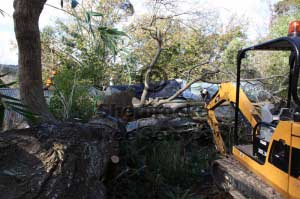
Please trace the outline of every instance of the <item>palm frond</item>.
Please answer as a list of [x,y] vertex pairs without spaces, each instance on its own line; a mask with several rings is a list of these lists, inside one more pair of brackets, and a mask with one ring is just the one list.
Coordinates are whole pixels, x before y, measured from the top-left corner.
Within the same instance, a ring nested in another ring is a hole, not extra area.
[[[4,111],[5,109],[14,111],[22,115],[31,121],[35,121],[36,120],[38,116],[29,111],[27,107],[23,104],[21,103],[20,99],[10,96],[0,93],[0,120],[3,124],[4,116]],[[5,83],[0,83],[0,88],[7,88],[10,86],[15,84],[17,82],[10,82],[12,83],[3,84]],[[0,78],[5,76],[9,73],[4,74],[0,75]]]

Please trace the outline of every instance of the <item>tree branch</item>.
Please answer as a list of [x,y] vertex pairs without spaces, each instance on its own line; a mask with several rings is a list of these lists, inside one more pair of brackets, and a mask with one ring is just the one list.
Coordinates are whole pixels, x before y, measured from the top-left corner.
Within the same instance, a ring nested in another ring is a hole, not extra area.
[[137,105],[136,106],[136,107],[140,107],[144,106],[149,89],[148,90],[149,86],[150,76],[155,64],[156,64],[161,53],[162,49],[162,39],[161,35],[157,29],[156,31],[156,35],[151,37],[156,40],[157,44],[157,48],[156,53],[149,66],[147,72],[146,70],[144,85],[143,93],[142,94],[140,103]]
[[[152,105],[156,107],[166,103],[168,103],[173,100],[180,95],[186,90],[194,83],[201,81],[203,82],[203,81],[207,82],[204,77],[208,75],[212,75],[218,73],[219,71],[217,70],[215,71],[208,71],[205,73],[200,77],[194,79],[187,84],[182,88],[178,90],[175,94],[167,99],[165,99],[157,101],[152,101]],[[219,82],[213,82],[216,83],[221,83]]]

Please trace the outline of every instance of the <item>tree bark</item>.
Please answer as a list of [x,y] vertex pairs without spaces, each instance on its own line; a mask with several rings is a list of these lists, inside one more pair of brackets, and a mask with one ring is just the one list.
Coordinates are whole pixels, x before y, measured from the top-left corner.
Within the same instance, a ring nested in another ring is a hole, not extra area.
[[47,124],[32,128],[18,130],[6,131],[0,135],[0,198],[11,199],[84,199],[106,199],[106,194],[105,186],[102,182],[106,175],[106,169],[110,163],[112,134],[113,136],[115,130],[102,125],[92,124],[64,123],[51,125]]
[[41,55],[40,33],[38,24],[39,18],[46,0],[14,0],[14,8],[15,10],[13,15],[15,28],[15,33],[18,45],[19,53],[18,64],[19,62],[19,74],[20,94],[22,103],[27,106],[30,111],[40,116],[40,121],[42,122],[55,120],[51,113],[49,112],[44,96],[42,78]]

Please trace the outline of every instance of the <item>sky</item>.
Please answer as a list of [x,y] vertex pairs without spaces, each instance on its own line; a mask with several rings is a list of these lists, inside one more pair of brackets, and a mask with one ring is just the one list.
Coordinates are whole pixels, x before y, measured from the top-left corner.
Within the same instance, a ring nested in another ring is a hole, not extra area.
[[[254,39],[267,34],[267,29],[270,17],[270,12],[269,5],[279,1],[277,0],[178,0],[180,3],[182,12],[197,8],[202,9],[212,9],[219,13],[221,19],[225,21],[229,19],[230,16],[235,15],[248,21],[247,33],[250,39]],[[12,14],[13,16],[13,0],[1,0],[0,8],[8,14],[4,17],[0,15],[0,64],[17,64],[18,60]],[[63,12],[52,8],[46,5],[41,15],[39,23],[40,29],[48,25],[54,24],[55,19],[58,17],[65,17]],[[130,0],[136,10],[133,19],[147,12],[146,0]],[[47,3],[59,7],[60,5],[60,0],[47,0]]]

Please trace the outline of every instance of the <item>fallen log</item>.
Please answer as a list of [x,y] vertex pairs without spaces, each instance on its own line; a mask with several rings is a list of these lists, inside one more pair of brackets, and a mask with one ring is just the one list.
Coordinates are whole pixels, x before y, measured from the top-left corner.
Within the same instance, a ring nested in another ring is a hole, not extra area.
[[109,145],[110,139],[113,129],[104,126],[100,126],[85,124],[64,123],[56,125],[46,125],[25,129],[8,131],[0,134],[0,198],[11,199],[20,198],[25,199],[29,198],[42,199],[47,198],[56,199],[60,198],[69,199],[83,198],[96,199],[102,199],[106,198],[105,188],[101,181],[104,177],[106,166],[110,157]]

